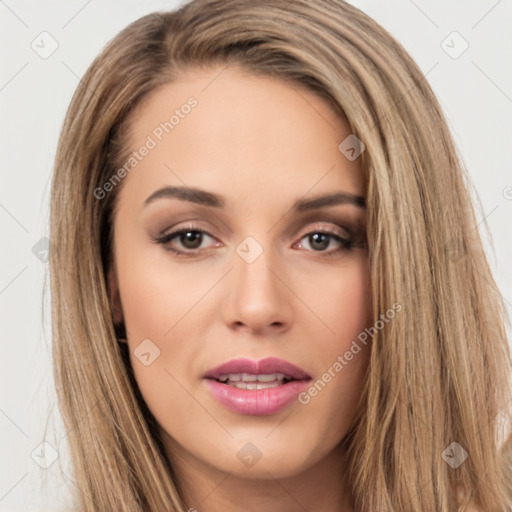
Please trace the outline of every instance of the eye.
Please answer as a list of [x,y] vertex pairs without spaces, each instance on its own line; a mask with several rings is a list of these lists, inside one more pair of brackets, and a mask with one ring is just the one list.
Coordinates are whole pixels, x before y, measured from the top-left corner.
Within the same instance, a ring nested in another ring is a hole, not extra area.
[[[353,245],[352,241],[332,232],[318,230],[309,233],[302,237],[299,243],[299,248],[305,248],[314,252],[321,252],[329,255],[337,253],[341,251],[347,251],[351,249]],[[327,249],[333,245],[337,246],[337,248],[327,251]],[[305,239],[305,243],[301,241]]]
[[[169,232],[165,232],[161,235],[153,240],[154,242],[162,245],[164,249],[173,253],[177,256],[190,257],[194,257],[200,255],[206,248],[223,245],[218,240],[203,229],[195,225],[189,225]],[[324,229],[319,228],[305,234],[300,238],[298,243],[294,244],[294,248],[304,249],[309,252],[318,253],[328,257],[350,251],[357,246],[365,244],[358,244],[352,237],[346,238],[337,233]],[[208,245],[204,243],[210,238],[213,242]]]
[[[165,249],[178,255],[188,256],[192,256],[201,251],[198,250],[207,248],[202,245],[205,239],[205,237],[213,239],[215,238],[202,229],[193,225],[191,225],[163,234],[153,241],[164,246]],[[171,242],[176,239],[173,246]],[[219,242],[213,245],[220,245]]]

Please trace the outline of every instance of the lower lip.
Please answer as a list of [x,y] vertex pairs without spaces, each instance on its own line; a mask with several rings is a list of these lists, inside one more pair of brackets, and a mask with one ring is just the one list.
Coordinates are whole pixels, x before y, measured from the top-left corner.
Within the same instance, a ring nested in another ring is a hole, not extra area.
[[258,390],[250,390],[242,389],[221,383],[213,379],[206,379],[210,390],[215,398],[223,405],[232,411],[240,414],[256,416],[261,416],[274,414],[282,410],[296,400],[298,395],[307,388],[309,381],[305,380],[292,381],[276,387]]

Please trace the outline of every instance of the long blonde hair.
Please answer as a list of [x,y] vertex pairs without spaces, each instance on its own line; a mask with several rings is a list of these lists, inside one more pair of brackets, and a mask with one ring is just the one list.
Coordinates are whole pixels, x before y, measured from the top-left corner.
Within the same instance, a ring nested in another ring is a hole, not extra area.
[[[510,435],[503,428],[509,420],[511,362],[505,328],[506,310],[490,271],[478,233],[469,180],[455,148],[444,115],[424,75],[403,48],[387,31],[358,9],[340,0],[194,0],[175,12],[152,13],[132,23],[106,46],[84,75],[69,106],[60,138],[52,183],[50,239],[57,248],[50,260],[54,372],[60,409],[66,427],[77,490],[77,511],[186,511],[171,465],[163,450],[153,418],[140,395],[123,345],[115,341],[124,328],[114,324],[107,274],[112,262],[113,212],[122,183],[100,200],[93,192],[110,178],[127,150],[128,116],[147,94],[189,68],[211,64],[240,66],[255,74],[275,76],[292,84],[303,84],[322,97],[349,122],[350,129],[366,146],[361,158],[367,192],[369,254],[375,319],[398,301],[404,310],[374,335],[368,376],[357,415],[344,441],[347,449],[351,490],[358,512],[423,512],[464,510],[470,498],[486,512],[511,509]],[[457,468],[447,463],[445,455],[454,442],[469,455]],[[456,488],[465,498],[457,505]]]

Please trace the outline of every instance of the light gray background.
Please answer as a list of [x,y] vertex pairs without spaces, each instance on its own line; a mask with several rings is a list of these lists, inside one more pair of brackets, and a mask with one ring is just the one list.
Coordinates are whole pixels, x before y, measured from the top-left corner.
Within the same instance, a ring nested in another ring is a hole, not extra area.
[[[3,261],[0,274],[1,342],[0,365],[0,449],[1,457],[0,490],[0,510],[5,512],[63,510],[66,494],[65,485],[73,486],[69,477],[66,439],[58,414],[54,414],[46,435],[44,430],[49,407],[55,400],[51,373],[49,303],[46,314],[42,314],[42,286],[47,266],[31,250],[47,233],[49,186],[55,149],[62,121],[72,94],[85,70],[107,41],[130,22],[151,11],[173,9],[179,2],[158,0],[145,1],[81,0],[44,2],[7,0],[0,2],[0,111],[2,130],[0,141],[1,173],[0,204],[0,234]],[[354,4],[379,22],[401,42],[420,66],[441,102],[459,150],[482,201],[483,211],[476,212],[479,222],[486,219],[494,241],[494,252],[485,237],[486,249],[501,293],[506,300],[509,314],[512,310],[512,247],[510,226],[512,222],[512,180],[510,149],[512,145],[512,2],[508,0],[457,1],[395,0],[352,0]],[[40,443],[45,439],[58,449],[59,459],[46,470],[36,463]],[[59,43],[56,51],[45,60],[30,45],[49,50],[50,38],[40,35],[45,30]],[[457,58],[452,58],[463,49],[464,41],[452,31],[458,32],[470,47]]]

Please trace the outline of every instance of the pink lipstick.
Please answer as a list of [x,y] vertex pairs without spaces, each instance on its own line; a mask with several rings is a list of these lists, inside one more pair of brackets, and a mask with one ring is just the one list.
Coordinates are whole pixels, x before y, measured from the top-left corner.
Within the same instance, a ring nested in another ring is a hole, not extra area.
[[209,389],[214,397],[223,405],[232,411],[241,414],[259,416],[275,414],[290,405],[307,386],[311,378],[304,370],[284,360],[275,358],[268,358],[257,361],[243,358],[230,361],[208,371],[204,376]]

